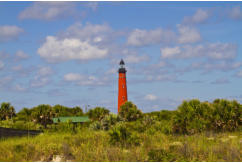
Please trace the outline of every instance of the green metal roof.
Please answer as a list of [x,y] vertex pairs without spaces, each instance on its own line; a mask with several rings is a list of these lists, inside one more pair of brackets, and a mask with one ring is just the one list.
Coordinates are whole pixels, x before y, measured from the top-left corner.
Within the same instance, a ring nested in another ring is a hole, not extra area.
[[78,117],[57,117],[52,119],[54,123],[65,122],[70,122],[70,121],[74,123],[82,122],[86,122],[90,121],[88,117],[84,116],[80,116]]

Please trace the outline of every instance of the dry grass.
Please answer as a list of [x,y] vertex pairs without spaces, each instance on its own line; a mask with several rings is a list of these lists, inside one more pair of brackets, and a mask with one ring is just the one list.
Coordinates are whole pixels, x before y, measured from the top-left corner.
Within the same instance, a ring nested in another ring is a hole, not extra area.
[[0,140],[0,161],[51,161],[56,158],[61,159],[61,161],[110,161],[150,161],[153,159],[160,159],[152,161],[237,161],[241,161],[242,150],[241,149],[241,133],[239,132],[230,133],[210,134],[205,133],[188,136],[179,136],[167,135],[157,132],[151,135],[144,133],[140,134],[142,141],[141,145],[137,146],[132,146],[124,148],[109,144],[109,135],[103,131],[98,131],[82,130],[75,134],[71,133],[47,133],[34,137],[11,138],[3,140]]

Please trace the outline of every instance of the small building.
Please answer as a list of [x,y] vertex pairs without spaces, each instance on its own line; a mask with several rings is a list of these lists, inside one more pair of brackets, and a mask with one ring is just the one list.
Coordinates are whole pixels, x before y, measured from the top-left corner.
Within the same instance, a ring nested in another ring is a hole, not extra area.
[[81,123],[88,122],[91,120],[86,116],[80,116],[76,117],[58,117],[51,119],[54,121],[52,122],[56,124],[58,123],[62,123],[69,122],[73,123],[77,124],[75,123]]

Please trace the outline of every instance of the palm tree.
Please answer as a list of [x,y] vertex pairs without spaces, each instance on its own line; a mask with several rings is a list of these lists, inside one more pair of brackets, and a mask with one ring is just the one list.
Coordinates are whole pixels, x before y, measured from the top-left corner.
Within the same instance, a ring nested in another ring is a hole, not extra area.
[[15,116],[16,116],[15,110],[13,106],[12,107],[10,103],[3,102],[1,105],[0,110],[0,119],[3,120],[11,119]]

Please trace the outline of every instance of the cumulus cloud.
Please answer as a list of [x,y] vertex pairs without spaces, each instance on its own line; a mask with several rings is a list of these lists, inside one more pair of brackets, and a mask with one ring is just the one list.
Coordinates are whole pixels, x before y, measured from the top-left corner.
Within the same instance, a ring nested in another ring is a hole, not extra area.
[[208,44],[200,44],[195,46],[189,45],[180,46],[172,47],[167,47],[161,48],[161,57],[164,58],[186,58],[203,57],[207,57],[207,58],[220,60],[233,59],[236,57],[237,53],[237,46],[233,44],[227,43],[210,43]]
[[232,8],[230,12],[230,17],[237,20],[240,19],[242,19],[242,12],[240,8],[240,6],[235,6],[237,7]]
[[53,20],[58,18],[62,18],[68,16],[73,15],[74,11],[75,11],[74,4],[71,2],[35,2],[30,6],[25,9],[25,10],[20,13],[19,18],[22,19],[32,19],[49,20]]
[[127,39],[127,44],[133,46],[142,46],[155,44],[163,42],[166,43],[170,42],[174,40],[175,40],[175,34],[173,31],[169,30],[164,30],[160,28],[152,30],[147,30],[137,29],[133,30],[129,35]]
[[152,101],[157,100],[157,96],[156,96],[152,94],[148,94],[144,97],[146,101],[147,100]]
[[64,75],[64,80],[68,82],[73,82],[78,85],[87,86],[95,86],[106,85],[108,81],[109,81],[107,77],[98,78],[92,75],[87,75],[75,73],[69,73]]
[[44,67],[39,67],[37,72],[35,76],[34,75],[34,79],[30,81],[30,87],[42,87],[46,85],[50,82],[49,76],[54,73],[53,72],[53,71],[50,67],[46,66],[47,67],[42,66]]
[[21,50],[18,50],[15,55],[16,55],[17,59],[27,59],[29,57],[28,54],[27,54]]
[[125,62],[130,63],[136,63],[145,62],[149,60],[149,57],[146,55],[141,56],[137,55],[128,55],[128,56],[124,58]]
[[45,59],[50,62],[58,62],[70,60],[79,60],[84,61],[96,59],[101,59],[107,57],[110,52],[115,41],[113,40],[116,36],[112,29],[106,24],[100,24],[95,25],[87,23],[88,24],[84,25],[77,23],[72,25],[66,30],[61,32],[56,36],[47,36],[45,41],[42,46],[38,50],[38,54]]
[[241,67],[242,66],[242,62],[237,62],[229,60],[223,60],[221,61],[215,60],[212,62],[195,62],[190,65],[187,69],[193,69],[204,70],[204,72],[211,72],[217,70],[225,72],[228,71],[237,69]]
[[176,81],[176,79],[177,79],[175,75],[169,74],[160,74],[156,75],[158,74],[154,75],[155,74],[151,75],[147,75],[146,77],[146,81]]
[[65,75],[64,76],[64,80],[67,81],[76,81],[81,80],[83,76],[79,75],[81,74],[73,73],[69,73]]
[[48,76],[52,74],[53,74],[53,69],[52,71],[51,67],[47,66],[48,67],[40,67],[37,73],[37,75],[42,77],[43,76]]
[[68,28],[68,29],[60,34],[60,38],[77,38],[83,41],[87,41],[98,44],[105,42],[110,42],[108,41],[113,39],[111,38],[116,35],[115,34],[111,27],[109,25],[105,24],[92,24],[88,23],[84,25],[80,23],[76,23],[72,25]]
[[49,83],[50,79],[49,81],[49,78],[45,77],[38,77],[36,76],[33,81],[32,79],[30,82],[30,87],[42,87]]
[[16,64],[12,66],[11,69],[13,71],[17,72],[16,75],[16,77],[20,78],[18,77],[24,77],[28,76],[33,72],[35,71],[35,67],[33,66],[28,66],[24,65],[26,66],[20,65],[16,65]]
[[50,62],[54,62],[72,60],[85,60],[98,59],[106,57],[108,53],[108,49],[102,49],[96,46],[91,44],[87,41],[82,41],[78,39],[72,38],[59,39],[53,36],[48,36],[45,43],[38,49],[38,54],[45,59]]
[[179,33],[178,42],[183,44],[188,43],[194,43],[200,41],[201,39],[200,33],[194,28],[187,26],[181,25],[177,25],[178,31]]
[[192,16],[188,16],[184,17],[183,23],[188,24],[198,24],[206,22],[209,17],[209,15],[208,11],[206,11],[202,9],[198,9],[194,15]]
[[6,26],[0,26],[0,42],[4,42],[12,40],[17,39],[20,34],[24,32],[25,31],[21,28],[16,26],[4,25]]
[[171,57],[176,56],[180,54],[181,52],[181,50],[179,46],[175,46],[177,47],[166,47],[161,49],[161,53],[163,58],[173,58]]

